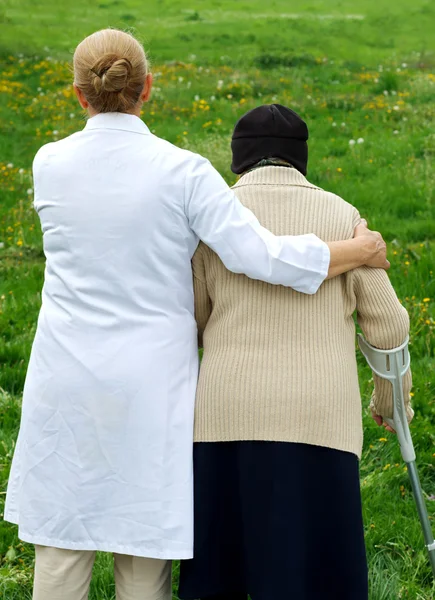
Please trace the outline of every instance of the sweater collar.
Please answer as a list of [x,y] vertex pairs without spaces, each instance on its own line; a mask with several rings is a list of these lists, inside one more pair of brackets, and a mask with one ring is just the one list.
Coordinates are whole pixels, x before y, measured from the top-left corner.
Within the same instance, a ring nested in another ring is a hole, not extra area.
[[151,134],[145,123],[140,118],[135,115],[125,113],[113,112],[107,113],[100,113],[88,119],[85,128],[86,130],[99,129],[110,129],[128,131],[143,134]]
[[243,175],[233,187],[235,188],[250,185],[288,185],[320,189],[312,184],[296,169],[291,167],[273,166],[266,166],[257,168]]

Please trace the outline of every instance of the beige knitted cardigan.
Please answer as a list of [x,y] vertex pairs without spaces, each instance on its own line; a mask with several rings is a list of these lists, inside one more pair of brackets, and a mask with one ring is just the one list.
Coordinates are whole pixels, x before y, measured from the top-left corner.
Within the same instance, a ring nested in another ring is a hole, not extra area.
[[[400,303],[384,270],[362,268],[325,282],[315,296],[308,296],[280,286],[275,286],[230,273],[212,250],[201,243],[193,259],[196,319],[204,351],[197,393],[195,424],[195,441],[269,440],[306,443],[348,451],[360,456],[362,448],[362,411],[357,372],[354,313],[368,341],[376,347],[387,349],[401,344],[408,334],[409,322],[407,313]],[[264,226],[279,235],[314,233],[327,242],[351,238],[359,217],[358,211],[344,200],[309,183],[305,177],[293,168],[269,166],[246,173],[233,188],[242,202],[254,212]],[[392,416],[391,385],[375,377],[375,393],[372,401],[377,414]],[[411,379],[410,373],[405,382],[405,393],[408,398]]]

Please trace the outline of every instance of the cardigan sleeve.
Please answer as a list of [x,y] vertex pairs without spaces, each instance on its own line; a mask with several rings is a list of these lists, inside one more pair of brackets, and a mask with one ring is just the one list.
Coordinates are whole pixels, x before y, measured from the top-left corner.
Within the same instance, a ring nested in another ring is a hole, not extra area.
[[198,333],[198,344],[201,349],[203,346],[203,335],[212,310],[212,305],[207,288],[204,255],[205,247],[201,242],[192,260],[193,277],[195,308],[195,318],[197,323]]
[[[368,342],[374,347],[386,350],[395,348],[402,344],[409,334],[409,318],[407,310],[401,305],[385,270],[363,267],[354,271],[354,290],[356,298],[357,320]],[[390,382],[374,374],[374,381],[375,387],[372,398],[371,405],[372,410],[378,415],[389,418],[393,417],[393,408],[392,387]],[[411,372],[409,369],[403,379],[404,396],[407,409],[408,419],[412,420],[413,412],[409,401],[412,382]]]
[[219,174],[205,158],[194,155],[186,169],[185,197],[184,210],[191,228],[209,247],[215,251],[229,270],[235,273],[243,273],[253,279],[262,280],[268,283],[284,285],[307,294],[314,294],[326,278],[329,270],[330,254],[328,246],[313,234],[294,236],[276,236],[260,225],[254,214],[243,206]]

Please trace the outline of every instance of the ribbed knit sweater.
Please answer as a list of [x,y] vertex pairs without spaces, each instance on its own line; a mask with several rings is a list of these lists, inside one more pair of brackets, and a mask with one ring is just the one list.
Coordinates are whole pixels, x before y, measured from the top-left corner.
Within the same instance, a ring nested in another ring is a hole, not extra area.
[[[267,440],[308,443],[351,452],[360,457],[362,448],[362,411],[356,360],[355,312],[366,339],[376,347],[386,349],[398,346],[408,336],[409,320],[384,270],[362,268],[325,282],[315,296],[308,296],[280,286],[275,286],[230,273],[213,251],[201,243],[193,259],[196,315],[200,341],[204,348],[197,393],[195,423],[195,441]],[[314,233],[326,242],[350,239],[360,218],[357,210],[342,199],[309,183],[305,177],[293,168],[266,166],[245,174],[233,188],[242,203],[253,211],[263,225],[277,235]],[[391,384],[375,377],[375,392],[371,403],[377,413],[386,417],[392,416]],[[411,374],[405,378],[405,397],[409,397]]]

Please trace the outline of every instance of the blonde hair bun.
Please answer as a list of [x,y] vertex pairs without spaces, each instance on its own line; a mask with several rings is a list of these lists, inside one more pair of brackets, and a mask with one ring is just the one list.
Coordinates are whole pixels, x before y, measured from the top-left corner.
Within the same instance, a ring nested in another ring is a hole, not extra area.
[[83,40],[76,48],[73,61],[74,67],[74,81],[76,85],[83,93],[92,108],[97,112],[129,112],[135,109],[139,102],[149,70],[149,63],[142,45],[129,33],[114,29],[105,29],[94,33]]
[[118,58],[116,54],[108,53],[99,58],[90,70],[95,76],[93,80],[93,84],[98,94],[102,91],[109,92],[120,92],[126,88],[129,82],[132,66],[129,60],[125,58]]

